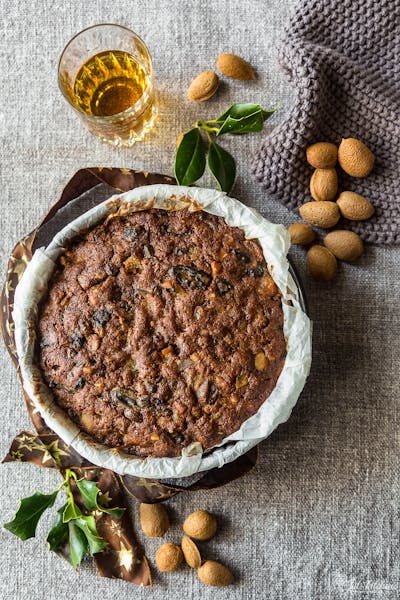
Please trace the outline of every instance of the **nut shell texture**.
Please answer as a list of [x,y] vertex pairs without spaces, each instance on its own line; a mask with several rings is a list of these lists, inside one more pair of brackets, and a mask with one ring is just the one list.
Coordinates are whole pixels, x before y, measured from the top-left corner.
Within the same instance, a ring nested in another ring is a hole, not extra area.
[[375,159],[373,154],[365,144],[356,138],[347,138],[342,140],[338,150],[338,160],[340,165],[345,172],[354,177],[367,177],[373,168]]
[[189,567],[194,568],[199,568],[201,564],[201,556],[199,551],[195,543],[188,536],[184,535],[181,542],[181,546],[185,560]]
[[337,270],[337,262],[335,257],[325,246],[315,245],[310,248],[307,254],[307,265],[310,275],[315,279],[319,281],[330,281],[335,277]]
[[341,214],[346,218],[350,220],[365,220],[370,218],[374,213],[375,209],[369,200],[357,193],[349,191],[345,191],[340,194],[337,201]]
[[184,522],[183,527],[184,532],[189,536],[195,539],[204,541],[209,539],[215,535],[217,528],[217,522],[215,516],[204,510],[197,510],[189,515]]
[[190,100],[198,102],[201,102],[206,100],[213,96],[217,90],[219,85],[219,80],[218,76],[214,71],[210,70],[206,70],[201,73],[193,80],[188,89],[187,95]]
[[299,210],[301,217],[308,223],[315,226],[323,228],[329,228],[335,226],[340,217],[339,207],[335,202],[325,201],[316,201],[314,202],[309,202],[302,205]]
[[159,547],[155,558],[158,569],[162,572],[172,572],[177,570],[180,566],[183,560],[183,554],[181,549],[178,545],[168,542]]
[[319,168],[324,169],[336,167],[338,151],[336,146],[332,143],[326,142],[318,142],[308,147],[306,151],[307,162],[315,168]]
[[233,575],[229,569],[220,563],[212,560],[207,560],[198,570],[198,576],[201,581],[205,584],[209,586],[214,586],[221,587],[226,586],[232,583],[234,579]]
[[294,223],[289,226],[288,229],[292,244],[307,245],[314,241],[316,237],[316,232],[308,225],[304,223],[298,222],[300,223]]
[[240,80],[252,80],[256,79],[255,72],[249,63],[241,57],[234,54],[224,53],[219,55],[216,62],[217,68],[225,75],[232,78]]
[[360,237],[354,232],[346,230],[336,230],[327,234],[327,235],[324,239],[324,245],[339,259],[348,262],[353,261],[360,257],[363,251],[363,243]]
[[152,504],[140,503],[140,518],[142,530],[147,537],[163,537],[169,527],[169,521],[168,514],[164,506],[160,504]]
[[310,193],[314,200],[319,201],[330,201],[335,199],[338,188],[338,180],[336,170],[333,168],[329,169],[316,169],[311,177],[310,186]]

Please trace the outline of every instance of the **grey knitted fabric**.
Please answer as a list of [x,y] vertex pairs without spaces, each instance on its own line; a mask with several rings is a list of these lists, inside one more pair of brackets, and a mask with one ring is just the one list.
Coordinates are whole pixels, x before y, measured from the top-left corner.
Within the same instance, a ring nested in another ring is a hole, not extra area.
[[356,137],[365,142],[376,155],[375,169],[366,179],[351,178],[338,168],[340,191],[349,190],[357,192],[370,199],[376,208],[376,215],[366,222],[346,222],[340,224],[357,232],[366,241],[378,244],[400,244],[400,0],[309,0],[299,4],[285,33],[280,52],[280,62],[296,89],[297,95],[296,101],[286,120],[280,124],[264,142],[254,160],[253,172],[269,193],[293,211],[309,199],[309,182],[312,171],[305,158],[305,148],[316,141],[331,141],[339,144],[342,137]]

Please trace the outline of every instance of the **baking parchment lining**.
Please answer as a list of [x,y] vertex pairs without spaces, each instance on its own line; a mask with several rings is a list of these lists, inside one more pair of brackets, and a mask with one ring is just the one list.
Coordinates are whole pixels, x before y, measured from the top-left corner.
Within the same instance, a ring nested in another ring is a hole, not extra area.
[[[16,289],[13,316],[15,327],[15,340],[24,388],[48,426],[85,458],[95,464],[119,473],[158,479],[187,477],[195,473],[219,467],[245,453],[267,436],[281,423],[286,421],[303,387],[311,365],[311,322],[301,308],[297,288],[289,272],[289,266],[286,256],[290,242],[286,229],[281,225],[272,224],[252,209],[216,190],[159,184],[138,188],[116,195],[93,208],[64,227],[46,248],[40,248],[36,251]],[[180,458],[150,458],[141,459],[97,443],[80,429],[56,403],[51,392],[42,379],[41,372],[35,362],[36,323],[38,305],[45,293],[57,259],[63,253],[65,245],[75,236],[110,215],[124,215],[151,207],[172,210],[187,209],[191,211],[203,209],[210,213],[224,217],[229,225],[242,228],[247,238],[257,238],[262,247],[265,259],[271,274],[283,294],[284,332],[287,342],[287,354],[284,366],[275,388],[256,413],[241,425],[239,430],[225,439],[220,445],[204,456],[199,442],[184,449]]]

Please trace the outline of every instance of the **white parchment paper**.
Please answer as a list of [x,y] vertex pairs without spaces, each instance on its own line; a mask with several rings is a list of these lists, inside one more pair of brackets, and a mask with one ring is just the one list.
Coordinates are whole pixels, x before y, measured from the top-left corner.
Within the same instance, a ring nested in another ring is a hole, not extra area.
[[[57,234],[47,248],[41,248],[36,251],[16,289],[13,317],[15,325],[15,340],[24,388],[48,426],[85,458],[95,464],[119,473],[159,479],[185,477],[223,465],[236,459],[269,435],[281,423],[287,420],[304,386],[311,364],[311,322],[300,306],[298,289],[289,272],[287,253],[290,243],[288,234],[284,226],[270,223],[254,210],[216,190],[160,184],[142,187],[114,196],[90,210],[69,224]],[[179,458],[149,458],[141,459],[97,443],[80,429],[56,403],[51,392],[42,379],[40,369],[36,366],[35,347],[38,304],[45,294],[58,257],[63,253],[65,245],[77,234],[100,221],[109,215],[123,215],[150,207],[174,210],[186,208],[190,211],[202,209],[210,213],[224,217],[229,225],[242,228],[247,238],[257,238],[263,250],[264,256],[271,274],[283,295],[284,331],[287,341],[287,355],[283,369],[274,390],[253,416],[243,423],[239,430],[224,440],[220,445],[204,455],[199,443],[193,444],[184,450]]]

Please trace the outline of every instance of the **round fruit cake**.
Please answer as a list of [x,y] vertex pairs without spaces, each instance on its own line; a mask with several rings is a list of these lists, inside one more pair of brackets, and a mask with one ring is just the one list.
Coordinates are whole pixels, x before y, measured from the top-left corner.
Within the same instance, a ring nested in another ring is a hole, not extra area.
[[201,211],[148,209],[123,216],[111,216],[74,240],[61,256],[49,285],[48,293],[40,307],[38,330],[40,365],[46,382],[53,392],[56,401],[84,431],[97,441],[140,457],[172,457],[180,455],[183,448],[194,442],[200,442],[204,450],[208,450],[239,429],[242,423],[256,412],[275,387],[286,357],[281,295],[269,272],[258,241],[245,239],[242,229],[229,226],[223,218]]

